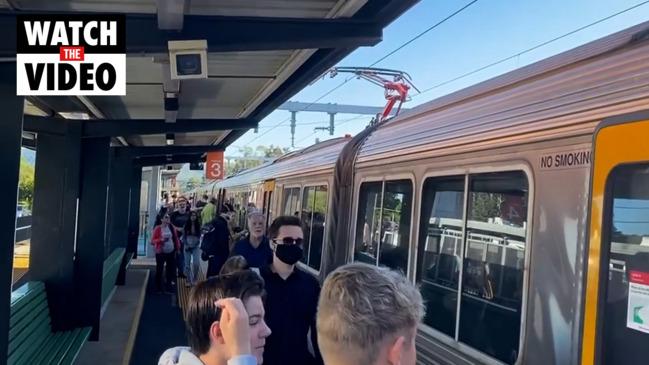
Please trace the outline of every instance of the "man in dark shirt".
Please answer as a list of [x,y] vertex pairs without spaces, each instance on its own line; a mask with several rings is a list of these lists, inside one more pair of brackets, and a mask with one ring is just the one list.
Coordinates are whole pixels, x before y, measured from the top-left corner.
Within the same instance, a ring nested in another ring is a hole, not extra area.
[[202,259],[209,262],[206,276],[210,277],[218,275],[221,268],[229,256],[229,251],[230,233],[227,220],[223,215],[218,215],[208,223],[203,226],[202,230],[202,239],[201,243]]
[[209,199],[209,196],[207,195],[203,195],[202,200],[199,199],[196,203],[195,205],[198,210],[201,210],[207,203]]
[[[266,285],[267,296],[265,305],[266,309],[266,320],[273,333],[267,338],[263,365],[319,365],[323,364],[318,348],[315,321],[320,286],[316,278],[306,272],[299,269],[296,264],[303,255],[303,233],[300,220],[296,217],[280,216],[273,221],[268,233],[273,254],[272,264],[261,269],[261,273]],[[310,353],[308,343],[308,336],[309,330],[315,355]]]
[[264,230],[265,218],[262,212],[257,210],[250,210],[247,217],[248,232],[248,236],[235,244],[230,255],[240,255],[244,257],[250,267],[262,268],[271,263],[273,255],[268,239],[264,236]]
[[183,238],[184,227],[186,223],[190,217],[190,211],[186,197],[179,197],[177,203],[177,208],[174,212],[170,214],[171,223],[175,228],[181,243],[181,248],[177,257],[177,265],[178,277],[182,278],[186,277],[184,273],[184,236]]

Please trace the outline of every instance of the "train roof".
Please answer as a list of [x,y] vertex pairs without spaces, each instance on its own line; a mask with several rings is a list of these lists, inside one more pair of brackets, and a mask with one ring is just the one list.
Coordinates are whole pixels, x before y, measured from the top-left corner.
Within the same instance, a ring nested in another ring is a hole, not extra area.
[[[649,108],[649,21],[630,28],[423,104],[388,121],[372,132],[360,149],[357,159],[358,166],[367,166],[457,153],[579,135],[592,133],[601,119],[610,116]],[[287,176],[319,173],[333,167],[348,138],[339,138],[326,141],[283,156],[270,163],[246,171],[217,183],[217,187],[232,187]]]
[[418,153],[423,158],[466,151],[469,143],[471,149],[510,145],[556,136],[567,136],[592,133],[598,121],[607,116],[649,108],[649,21],[456,92],[428,102],[401,115],[382,125],[368,137],[358,155],[358,164],[384,164],[386,158],[395,159],[407,155],[410,160]]
[[269,179],[305,173],[315,173],[332,169],[342,149],[352,137],[341,137],[321,142],[298,151],[291,152],[278,158],[272,162],[247,170],[216,183],[216,187],[230,187],[260,182]]

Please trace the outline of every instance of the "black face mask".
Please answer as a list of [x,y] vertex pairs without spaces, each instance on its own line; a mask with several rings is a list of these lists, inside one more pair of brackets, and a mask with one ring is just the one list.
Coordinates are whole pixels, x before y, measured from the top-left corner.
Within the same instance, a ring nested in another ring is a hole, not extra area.
[[275,251],[277,258],[288,265],[293,265],[297,263],[301,259],[303,255],[303,249],[300,245],[278,244],[277,243]]

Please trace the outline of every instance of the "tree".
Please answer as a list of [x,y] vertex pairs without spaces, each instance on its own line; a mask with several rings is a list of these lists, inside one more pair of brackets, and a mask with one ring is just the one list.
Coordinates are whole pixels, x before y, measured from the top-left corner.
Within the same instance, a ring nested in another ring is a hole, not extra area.
[[501,206],[504,200],[503,194],[480,192],[473,192],[472,197],[471,212],[468,219],[479,220],[477,221],[487,222],[489,218],[500,217]]
[[201,186],[204,182],[204,178],[200,178],[196,176],[193,176],[189,178],[185,184],[185,190],[188,191],[192,190],[197,187]]
[[18,201],[26,206],[31,210],[32,206],[33,199],[34,181],[34,167],[22,156],[21,159],[19,174],[19,182]]
[[270,159],[279,157],[291,151],[289,148],[283,148],[279,146],[275,146],[271,144],[270,146],[259,145],[254,148],[247,146],[237,148],[239,156],[229,158],[225,157],[225,173],[227,177],[245,170],[256,167],[264,163],[264,159]]

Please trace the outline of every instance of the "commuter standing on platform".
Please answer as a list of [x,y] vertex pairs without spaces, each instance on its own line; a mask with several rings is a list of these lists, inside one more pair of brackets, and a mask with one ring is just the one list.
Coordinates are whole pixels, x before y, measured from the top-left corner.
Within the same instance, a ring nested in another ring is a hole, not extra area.
[[[286,216],[280,216],[274,220],[269,229],[268,234],[273,252],[272,264],[265,267],[261,270],[261,274],[265,281],[267,294],[266,305],[266,316],[267,322],[273,333],[268,339],[264,355],[264,365],[302,365],[323,364],[319,352],[317,342],[315,322],[318,297],[320,288],[316,278],[298,268],[296,264],[303,255],[303,233],[300,220],[296,217]],[[315,354],[309,352],[308,337],[309,330],[311,334],[311,341]]]
[[248,232],[248,237],[242,239],[235,243],[231,255],[240,255],[244,257],[248,263],[250,267],[263,268],[272,262],[273,254],[268,240],[264,233],[265,217],[261,211],[253,209],[249,211],[247,218]]
[[161,365],[257,365],[262,363],[265,341],[271,332],[264,320],[264,309],[263,305],[264,283],[258,274],[246,269],[247,265],[242,257],[236,257],[229,260],[227,265],[232,271],[222,273],[222,275],[198,283],[191,293],[188,301],[185,321],[190,347],[174,347],[164,352],[157,364]]
[[[209,223],[202,227],[202,243],[201,241],[202,259],[208,263],[207,277],[218,275],[221,268],[228,257],[230,252],[229,243],[231,238],[228,223],[225,217],[225,213],[217,216]],[[221,211],[225,212],[224,207]]]
[[355,263],[343,266],[330,273],[324,282],[318,305],[317,324],[317,332],[320,348],[326,365],[416,365],[416,353],[415,342],[417,327],[424,315],[424,306],[419,290],[402,274],[385,268],[359,263]]
[[202,226],[204,226],[210,223],[216,216],[216,205],[217,201],[216,198],[212,197],[213,198],[210,198],[208,203],[205,205],[201,211],[201,222]]
[[190,218],[185,225],[183,237],[184,243],[184,249],[185,263],[184,261],[185,272],[188,278],[187,281],[187,286],[192,286],[197,282],[198,277],[200,254],[200,249],[199,247],[201,231],[200,222],[196,211],[190,211]]
[[[175,229],[170,223],[170,218],[169,214],[164,214],[161,220],[161,224],[155,227],[153,231],[151,243],[155,247],[156,257],[156,288],[158,292],[167,291],[171,291],[174,281],[176,272],[176,257],[177,253],[180,249],[180,241]],[[163,288],[163,270],[166,265],[166,286]]]
[[172,225],[174,226],[178,235],[180,239],[181,244],[181,248],[177,257],[177,269],[179,278],[186,278],[184,270],[185,266],[184,251],[184,236],[183,238],[185,224],[186,224],[190,217],[189,208],[188,203],[186,198],[181,196],[177,201],[177,206],[176,210],[172,213],[170,215]]
[[197,201],[195,205],[198,210],[202,210],[202,208],[206,206],[209,200],[209,199],[208,195],[203,195],[202,200],[200,199]]

